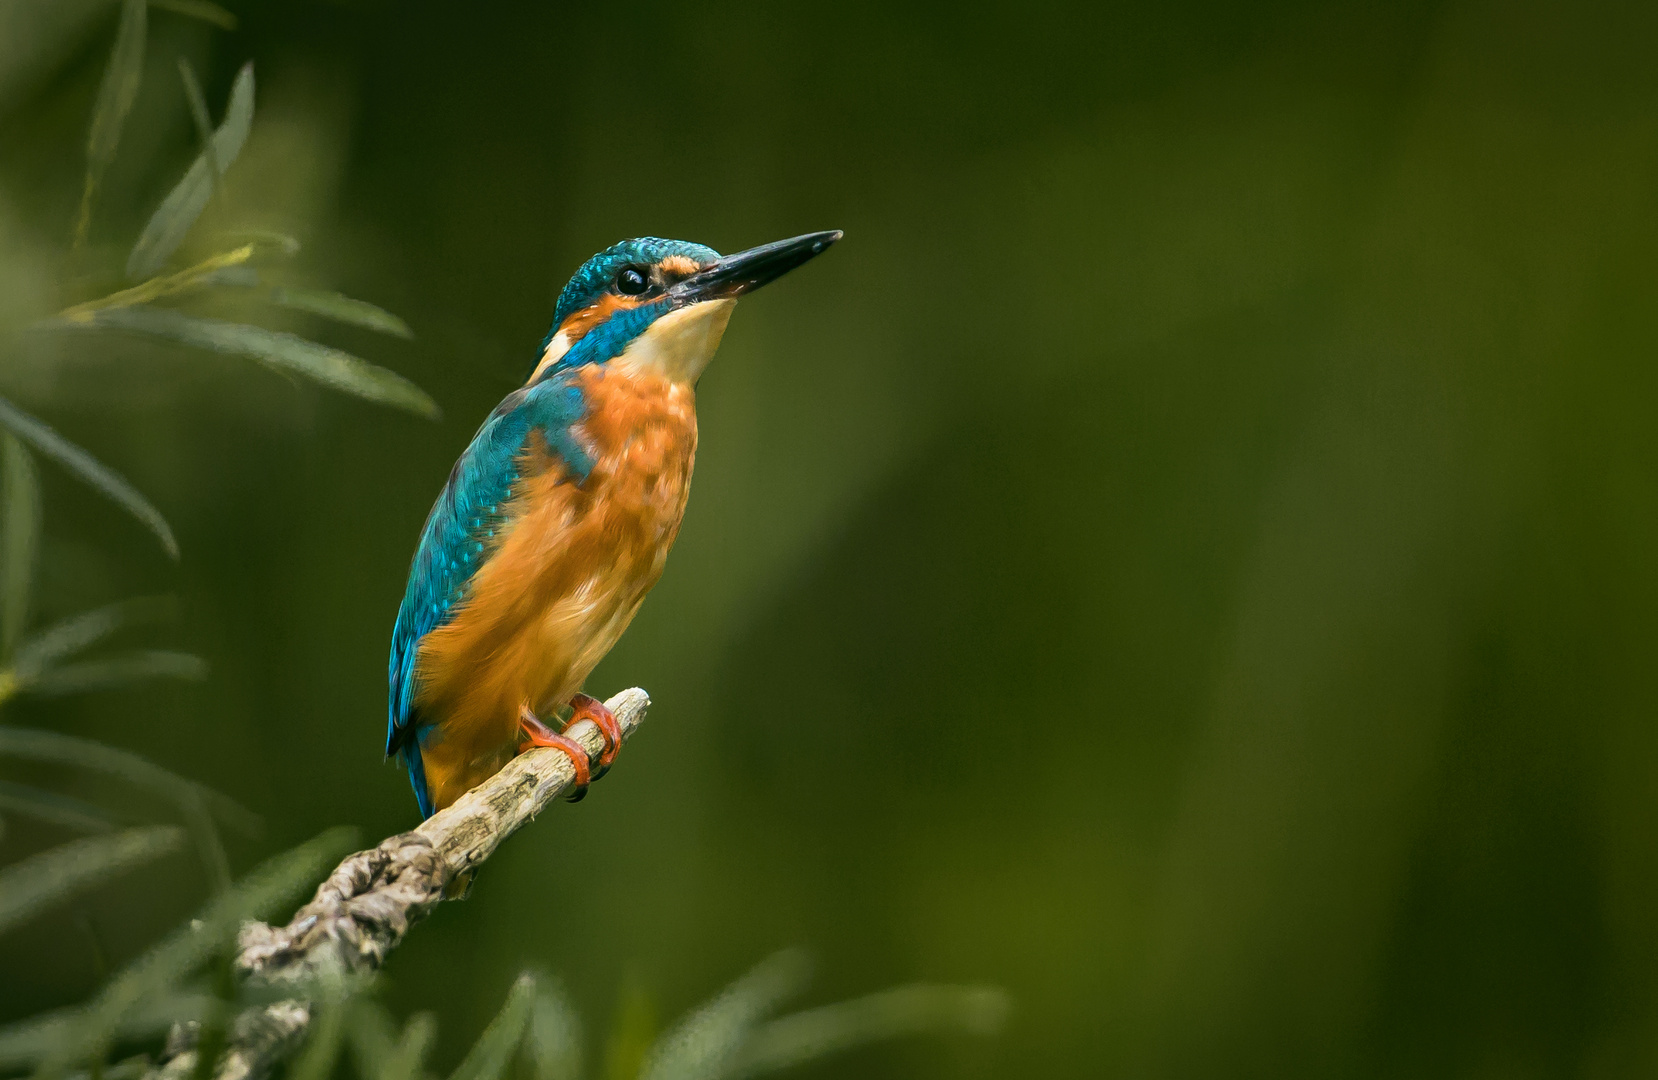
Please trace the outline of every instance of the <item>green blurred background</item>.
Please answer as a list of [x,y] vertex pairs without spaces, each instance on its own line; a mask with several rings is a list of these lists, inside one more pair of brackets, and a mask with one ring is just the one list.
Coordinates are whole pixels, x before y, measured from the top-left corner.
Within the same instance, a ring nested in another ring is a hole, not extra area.
[[[744,303],[699,390],[702,437],[694,498],[664,580],[588,689],[648,688],[651,720],[588,801],[547,814],[491,861],[470,901],[441,909],[391,960],[391,1006],[441,1012],[439,1065],[455,1061],[527,964],[557,972],[598,1033],[626,1000],[668,1022],[776,947],[800,942],[819,957],[815,1002],[915,979],[1000,983],[1015,1006],[999,1040],[917,1039],[814,1065],[800,1076],[1650,1076],[1658,1061],[1658,9],[1647,3],[887,4],[245,3],[236,33],[154,12],[147,78],[93,227],[93,245],[125,246],[196,150],[174,57],[191,57],[216,104],[248,57],[261,80],[254,131],[204,228],[254,224],[300,237],[303,275],[403,314],[419,336],[412,345],[339,330],[332,339],[419,382],[446,410],[435,426],[231,360],[103,335],[93,348],[9,337],[0,389],[121,469],[175,524],[184,556],[175,567],[128,517],[47,465],[42,620],[141,592],[177,592],[184,612],[167,641],[210,660],[209,680],[8,707],[8,721],[103,738],[234,794],[266,818],[266,835],[234,846],[236,870],[340,822],[373,840],[416,821],[405,778],[382,762],[386,645],[418,528],[448,469],[485,413],[528,372],[560,284],[588,254],[622,237],[658,233],[731,250],[817,228],[847,230],[833,253]],[[50,311],[116,8],[106,0],[0,0],[0,318],[13,326]],[[202,901],[201,873],[181,855],[0,942],[0,1020],[71,1002]],[[5,861],[53,841],[16,825],[0,843]]]

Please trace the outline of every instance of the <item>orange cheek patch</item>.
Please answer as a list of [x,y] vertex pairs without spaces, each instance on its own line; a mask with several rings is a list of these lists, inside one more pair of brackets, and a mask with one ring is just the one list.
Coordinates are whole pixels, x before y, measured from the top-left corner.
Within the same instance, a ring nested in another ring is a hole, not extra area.
[[571,314],[558,328],[572,345],[596,326],[606,321],[617,311],[638,307],[640,301],[607,293],[595,304]]
[[663,259],[659,265],[665,274],[676,276],[686,276],[698,272],[702,267],[694,260],[686,256],[674,255]]

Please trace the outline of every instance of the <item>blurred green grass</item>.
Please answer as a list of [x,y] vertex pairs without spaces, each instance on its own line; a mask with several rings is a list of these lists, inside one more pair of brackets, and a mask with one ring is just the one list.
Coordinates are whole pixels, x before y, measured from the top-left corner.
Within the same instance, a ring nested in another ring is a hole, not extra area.
[[[848,231],[834,255],[744,305],[700,389],[702,441],[695,496],[666,577],[593,684],[650,688],[652,727],[580,809],[547,818],[502,852],[470,901],[438,913],[387,970],[393,1011],[439,1010],[438,1059],[456,1063],[524,965],[556,970],[592,1018],[638,987],[675,1016],[774,947],[799,941],[819,953],[826,1001],[913,978],[996,983],[1016,1004],[998,1045],[921,1043],[804,1069],[801,1075],[1636,1075],[1652,1062],[1655,741],[1658,500],[1654,13],[1636,4],[1191,4],[549,6],[245,4],[233,36],[155,13],[148,87],[177,86],[172,54],[188,56],[219,103],[244,57],[259,65],[261,111],[214,228],[262,226],[301,238],[297,272],[406,317],[416,342],[339,339],[425,387],[445,410],[437,427],[256,372],[113,338],[96,353],[11,348],[0,386],[127,475],[168,516],[186,557],[174,568],[120,512],[48,473],[40,606],[50,619],[137,594],[177,592],[182,644],[212,663],[208,682],[9,707],[18,722],[99,737],[234,794],[267,818],[264,841],[231,841],[237,870],[342,821],[378,836],[413,822],[406,784],[379,760],[385,643],[420,518],[477,422],[527,371],[559,285],[583,256],[624,235],[682,235],[728,250],[817,227]],[[107,2],[30,53],[0,50],[0,322],[40,308],[79,198],[80,148],[114,21]],[[141,93],[90,243],[130,238],[197,150],[181,99]],[[98,980],[95,955],[67,914],[0,946],[4,1017],[82,999]],[[109,953],[128,958],[195,907],[182,856],[85,905]],[[553,921],[601,911],[607,940],[573,944]],[[7,860],[45,845],[16,824],[1,842]]]

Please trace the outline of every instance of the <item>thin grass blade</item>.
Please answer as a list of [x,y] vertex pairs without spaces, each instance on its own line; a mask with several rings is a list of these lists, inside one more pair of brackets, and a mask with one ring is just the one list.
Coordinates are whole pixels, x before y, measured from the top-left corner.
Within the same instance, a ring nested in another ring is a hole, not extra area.
[[515,981],[501,1010],[452,1074],[449,1080],[498,1080],[521,1043],[530,1015],[535,993],[535,979],[530,973],[523,973]]
[[84,838],[40,853],[0,871],[0,935],[63,899],[97,885],[130,868],[179,849],[185,833],[177,827],[155,826],[129,830],[117,834]]
[[223,122],[215,132],[212,141],[213,158],[221,173],[231,165],[237,157],[250,131],[254,113],[254,71],[252,62],[248,61],[240,68],[232,86]]
[[[212,152],[213,128],[205,97],[192,67],[186,58],[179,57],[177,63],[193,122],[196,127],[199,140],[205,150]],[[217,170],[222,173],[224,167],[220,165]]]
[[0,811],[23,814],[63,828],[90,833],[108,832],[116,825],[116,819],[101,808],[78,799],[26,785],[0,780]]
[[[53,1011],[0,1027],[0,1069],[11,1070],[34,1066],[74,1031],[86,1012],[81,1006]],[[132,1010],[118,1029],[117,1036],[122,1039],[142,1039],[164,1033],[175,1023],[197,1019],[210,1004],[209,995],[192,993],[167,993],[146,1000]]]
[[105,658],[67,664],[41,672],[20,687],[23,691],[40,696],[59,696],[103,690],[146,679],[171,678],[198,682],[206,678],[209,666],[204,660],[191,654],[168,650],[134,650]]
[[147,1054],[136,1054],[111,1065],[101,1067],[95,1072],[89,1071],[70,1075],[69,1080],[136,1080],[147,1075],[151,1071],[152,1062]]
[[237,986],[234,958],[227,949],[227,954],[215,958],[199,982],[211,989],[207,1006],[194,1028],[195,1040],[195,1055],[194,1080],[210,1080],[227,1049],[231,1028],[238,1014],[236,1006]]
[[201,281],[202,286],[210,286],[240,288],[252,288],[260,285],[260,277],[258,271],[251,267],[241,266],[226,268],[204,276]]
[[806,1011],[772,1021],[756,1029],[732,1063],[728,1076],[743,1077],[786,1069],[871,1042],[913,1034],[934,1033],[960,1033],[982,1037],[993,1035],[1001,1029],[1010,1007],[1007,995],[998,988],[915,984],[895,988],[858,999]]
[[38,322],[31,328],[42,330],[63,329],[73,325],[89,323],[89,313],[108,308],[131,307],[186,292],[219,282],[226,272],[250,269],[243,265],[260,253],[260,244],[250,242],[233,249],[218,253],[173,274],[149,278],[141,284],[71,306],[58,313],[57,317]]
[[227,31],[234,31],[237,27],[238,21],[235,15],[222,7],[207,0],[149,0],[150,6],[159,9],[197,19],[209,23]]
[[0,433],[0,495],[4,516],[0,521],[0,659],[13,657],[27,625],[38,546],[41,514],[38,478],[32,456],[16,435],[8,431]]
[[60,436],[50,426],[0,397],[0,424],[42,455],[62,466],[134,516],[156,536],[169,556],[176,560],[179,556],[178,546],[170,527],[161,515],[129,482],[93,457],[83,449]]
[[638,1080],[646,1060],[662,1034],[654,998],[637,981],[629,979],[620,986],[604,1043],[600,1075],[606,1080]]
[[581,1074],[582,1062],[580,1023],[562,990],[555,982],[542,978],[531,1011],[527,1045],[536,1080],[578,1080]]
[[164,770],[133,754],[89,740],[30,729],[0,726],[0,754],[90,768],[112,773],[170,800],[180,810],[214,892],[222,892],[230,886],[229,864],[214,821],[215,815],[247,833],[257,833],[260,819],[225,796]]
[[254,84],[253,69],[251,61],[240,70],[234,82],[223,122],[214,132],[207,147],[194,160],[181,180],[164,199],[146,225],[128,258],[126,272],[129,278],[143,278],[156,273],[175,252],[210,200],[215,186],[215,176],[223,173],[237,157],[251,127],[254,107]]
[[196,801],[211,811],[213,816],[247,835],[257,835],[262,825],[260,817],[227,796],[162,768],[137,755],[99,742],[70,735],[0,724],[0,755],[92,769],[119,777],[139,788],[153,792],[181,806]]
[[395,1024],[388,1010],[378,1001],[369,997],[359,997],[346,1015],[345,1034],[360,1076],[374,1080],[395,1051],[398,1040]]
[[225,893],[230,887],[231,881],[228,858],[208,803],[208,790],[198,785],[183,794],[179,801],[180,810],[191,833],[200,859],[207,874],[214,895]]
[[396,1046],[376,1074],[365,1074],[373,1080],[420,1080],[425,1074],[425,1062],[435,1036],[436,1028],[435,1019],[431,1013],[421,1012],[410,1017]]
[[340,979],[328,981],[311,1000],[312,1019],[304,1048],[288,1072],[288,1080],[327,1080],[332,1074],[344,1040],[349,1005],[348,992]]
[[327,290],[292,287],[278,287],[272,290],[271,299],[276,304],[317,315],[337,321],[408,339],[415,337],[412,331],[401,318],[373,304]]
[[213,351],[252,358],[273,367],[309,378],[333,389],[430,418],[440,415],[436,403],[420,388],[403,377],[353,355],[291,334],[254,326],[191,316],[172,310],[142,308],[103,309],[90,313],[85,319],[69,325],[137,332]]
[[692,1014],[656,1043],[640,1073],[642,1080],[714,1080],[725,1075],[755,1026],[786,999],[803,989],[809,976],[809,964],[802,952],[787,949],[770,957],[725,990],[719,997]]
[[134,102],[141,82],[147,30],[147,9],[145,0],[123,0],[116,38],[97,98],[87,144],[87,170],[74,236],[75,246],[84,244],[89,233],[92,207],[104,174],[115,156],[124,124]]
[[292,257],[300,251],[302,246],[298,239],[289,234],[265,229],[235,229],[218,234],[232,242],[247,242],[285,257]]
[[117,631],[132,625],[169,619],[176,615],[177,601],[171,595],[135,598],[104,606],[61,621],[24,641],[16,650],[13,665],[21,680],[26,681],[53,665],[98,643]]
[[334,828],[299,847],[267,861],[237,885],[208,904],[199,917],[172,934],[127,967],[111,981],[40,1064],[35,1073],[36,1080],[62,1080],[72,1067],[104,1057],[126,1018],[149,996],[162,994],[220,950],[231,946],[243,920],[267,917],[297,899],[336,860],[353,846],[352,830]]

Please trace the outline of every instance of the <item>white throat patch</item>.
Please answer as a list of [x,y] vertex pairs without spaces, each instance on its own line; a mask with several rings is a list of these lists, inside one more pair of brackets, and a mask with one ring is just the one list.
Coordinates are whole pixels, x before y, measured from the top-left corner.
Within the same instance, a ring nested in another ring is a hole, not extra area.
[[735,298],[702,301],[658,318],[608,365],[628,374],[659,374],[674,382],[693,384],[711,360],[719,344],[736,303]]
[[561,330],[551,338],[541,358],[526,384],[534,383],[543,373],[546,369],[555,364],[568,352],[571,343],[565,332]]

